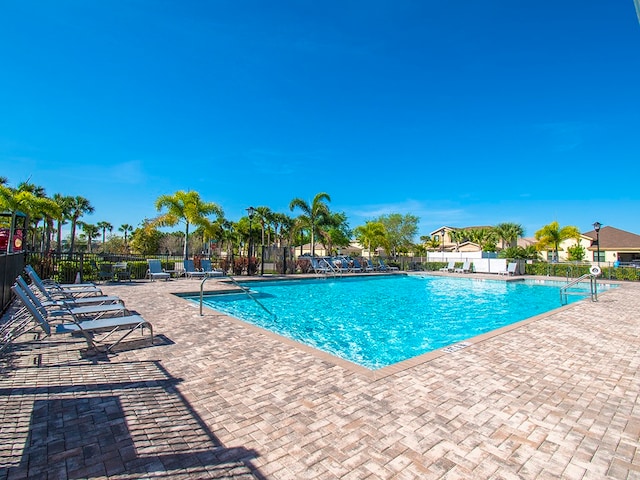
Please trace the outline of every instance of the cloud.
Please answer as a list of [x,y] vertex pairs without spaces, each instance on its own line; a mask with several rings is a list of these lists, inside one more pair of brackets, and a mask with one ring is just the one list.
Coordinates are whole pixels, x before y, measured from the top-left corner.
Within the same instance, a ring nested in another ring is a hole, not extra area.
[[580,122],[553,122],[537,125],[537,127],[547,135],[547,139],[552,149],[559,152],[569,151],[577,148],[583,144],[591,129],[590,125]]
[[118,183],[135,184],[141,184],[146,183],[147,176],[143,168],[142,162],[138,160],[134,160],[112,165],[108,169],[106,173],[113,181]]

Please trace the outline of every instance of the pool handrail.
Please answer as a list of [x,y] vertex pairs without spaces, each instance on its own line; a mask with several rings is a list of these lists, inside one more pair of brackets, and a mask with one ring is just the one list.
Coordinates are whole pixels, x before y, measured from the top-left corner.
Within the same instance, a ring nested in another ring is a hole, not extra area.
[[[271,312],[256,298],[250,293],[249,289],[241,286],[237,282],[231,275],[224,277],[228,279],[243,292],[263,309],[267,313],[274,318],[278,318],[275,314]],[[200,316],[203,316],[203,294],[204,284],[208,279],[213,278],[220,278],[219,276],[217,277],[205,276],[201,282],[200,289],[199,307],[200,311]]]

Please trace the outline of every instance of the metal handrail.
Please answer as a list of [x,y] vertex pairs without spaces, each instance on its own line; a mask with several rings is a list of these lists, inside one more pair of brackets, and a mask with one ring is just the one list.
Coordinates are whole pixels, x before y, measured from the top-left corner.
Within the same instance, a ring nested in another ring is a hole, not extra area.
[[590,282],[590,295],[593,302],[597,301],[597,275],[589,273],[583,275],[560,287],[560,292],[561,302],[564,306],[568,301],[567,296],[567,289],[575,285],[588,278]]
[[[243,292],[263,309],[267,313],[274,318],[278,318],[275,314],[271,312],[256,298],[250,293],[249,289],[242,286],[238,284],[236,280],[231,276],[226,276],[229,280]],[[218,277],[205,276],[201,282],[200,287],[200,299],[199,304],[200,310],[200,315],[203,316],[203,293],[204,283],[210,278],[220,278]]]

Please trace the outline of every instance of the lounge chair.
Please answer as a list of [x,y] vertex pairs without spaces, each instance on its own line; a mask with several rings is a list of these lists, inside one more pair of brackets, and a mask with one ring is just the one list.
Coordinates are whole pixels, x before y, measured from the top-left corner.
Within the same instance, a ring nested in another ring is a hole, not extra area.
[[101,263],[99,266],[95,261],[91,261],[91,265],[96,271],[98,281],[109,281],[113,280],[114,276],[114,271],[113,273],[112,265],[108,263]]
[[449,261],[447,266],[445,267],[440,268],[439,271],[444,272],[453,272],[455,269],[455,260],[450,260],[452,261]]
[[365,268],[365,272],[372,272],[376,270],[371,259],[367,259],[366,262]]
[[454,271],[456,273],[470,273],[471,270],[470,261],[465,261],[462,267],[455,268]]
[[210,277],[217,276],[224,276],[224,272],[221,270],[213,269],[212,267],[211,260],[203,259],[201,262],[202,271],[206,274],[205,275]]
[[346,273],[349,272],[349,266],[348,262],[345,258],[341,257],[330,257],[329,262],[332,266],[334,271],[342,273]]
[[315,273],[319,273],[326,274],[332,271],[331,265],[329,265],[325,258],[310,257],[311,265]]
[[[128,316],[109,317],[97,319],[77,321],[73,319],[73,323],[63,323],[56,326],[55,333],[81,333],[84,337],[90,350],[99,351],[98,344],[103,344],[107,345],[106,341],[115,333],[125,331],[122,335],[113,342],[109,343],[105,350],[109,352],[135,330],[139,328],[144,332],[144,328],[148,328],[150,331],[151,344],[153,344],[153,330],[152,325],[139,315],[126,315]],[[22,290],[16,283],[11,288],[29,312],[34,319],[47,335],[52,333],[51,325],[47,319],[46,313],[41,312],[33,303],[27,293]],[[105,332],[107,333],[99,340],[95,339],[95,334]]]
[[24,268],[27,274],[39,290],[47,290],[51,295],[78,298],[79,297],[102,295],[102,290],[94,284],[89,283],[79,284],[61,284],[51,281],[43,281],[31,266],[29,264]]
[[183,265],[184,263],[184,268],[186,277],[191,278],[202,278],[206,276],[206,273],[202,271],[195,268],[193,260],[184,260]]
[[358,273],[362,272],[362,266],[358,260],[356,259],[351,260],[351,262],[352,262],[349,267],[349,271],[354,273]]
[[379,259],[379,270],[382,271],[397,271],[399,270],[398,267],[393,266],[389,266],[381,259]]
[[[52,291],[45,288],[42,285],[32,281],[32,290],[39,294],[44,298],[40,301],[45,305],[60,305],[72,307],[73,306],[79,306],[95,304],[107,304],[120,303],[124,305],[124,303],[118,296],[98,295],[82,297],[75,297],[71,295],[65,295],[56,290]],[[18,277],[16,281],[22,280],[22,277]],[[25,281],[23,285],[27,285]]]
[[169,280],[170,276],[170,273],[165,272],[162,267],[160,260],[154,259],[148,259],[148,269],[146,275],[150,280],[150,281],[154,281],[156,279],[162,279]]
[[503,271],[498,272],[499,275],[514,276],[516,272],[518,264],[515,262],[510,262],[505,270]]
[[40,310],[42,314],[52,317],[60,317],[69,316],[76,320],[80,321],[85,317],[91,315],[95,319],[99,318],[105,315],[112,315],[117,314],[123,316],[129,313],[122,303],[70,306],[63,304],[43,304],[35,294],[28,286],[22,277],[17,277],[15,285],[20,289],[28,296],[33,304]]

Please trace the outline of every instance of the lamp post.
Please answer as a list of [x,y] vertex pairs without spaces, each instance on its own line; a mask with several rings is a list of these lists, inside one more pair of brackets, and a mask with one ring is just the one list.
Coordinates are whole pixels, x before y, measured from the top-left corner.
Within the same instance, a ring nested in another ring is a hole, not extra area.
[[594,229],[596,233],[597,254],[597,258],[598,266],[600,263],[600,253],[599,236],[599,232],[602,225],[598,222],[596,220],[593,225]]
[[442,257],[444,260],[444,240],[445,230],[444,227],[441,231],[441,247]]
[[252,221],[255,211],[254,207],[247,208],[249,222],[249,230],[248,253],[248,257],[247,272],[250,276],[251,269],[252,247]]

